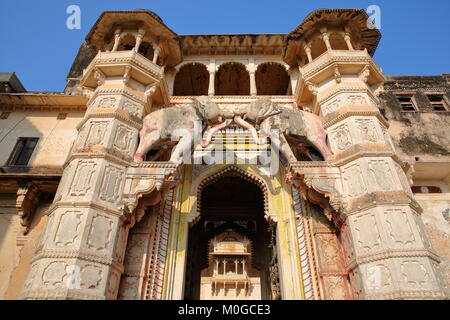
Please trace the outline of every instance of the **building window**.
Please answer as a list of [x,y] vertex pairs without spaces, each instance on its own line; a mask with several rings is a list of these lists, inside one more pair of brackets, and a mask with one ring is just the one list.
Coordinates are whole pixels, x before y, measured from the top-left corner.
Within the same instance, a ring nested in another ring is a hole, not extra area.
[[38,142],[39,138],[19,138],[8,163],[11,166],[27,166],[33,152]]
[[440,187],[434,186],[413,186],[412,188],[412,192],[415,193],[442,193],[442,191]]
[[435,111],[448,111],[448,108],[446,103],[444,100],[443,94],[430,94],[426,96],[429,100],[431,105]]
[[416,111],[418,110],[414,102],[414,100],[413,95],[397,95],[397,97],[400,103],[402,112],[403,111]]

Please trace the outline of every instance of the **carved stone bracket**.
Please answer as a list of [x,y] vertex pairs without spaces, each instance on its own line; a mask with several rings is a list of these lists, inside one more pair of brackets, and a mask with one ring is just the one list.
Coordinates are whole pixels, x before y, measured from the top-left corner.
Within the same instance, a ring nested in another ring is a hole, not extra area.
[[39,189],[35,184],[31,183],[27,183],[21,182],[18,188],[16,202],[16,207],[18,210],[18,214],[21,219],[22,232],[25,236],[29,231],[30,226],[33,215],[39,204],[39,197],[41,193]]
[[288,169],[288,173],[286,177],[286,182],[298,190],[304,199],[320,206],[324,209],[324,213],[327,218],[338,226],[344,222],[341,213],[343,208],[342,197],[341,176],[338,168],[333,166],[328,162],[292,162]]
[[149,206],[155,205],[163,199],[164,199],[168,192],[176,186],[180,182],[179,165],[168,162],[144,162],[139,164],[134,164],[129,167],[125,179],[125,185],[123,203],[121,208],[125,213],[127,223],[133,225],[141,220],[145,213],[145,209]]

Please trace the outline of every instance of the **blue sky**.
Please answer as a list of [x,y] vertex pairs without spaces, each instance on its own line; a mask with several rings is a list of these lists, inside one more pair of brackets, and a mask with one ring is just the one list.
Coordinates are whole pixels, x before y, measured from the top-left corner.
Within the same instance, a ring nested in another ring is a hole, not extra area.
[[[0,0],[0,71],[17,73],[22,82],[29,91],[62,91],[65,86],[65,79],[80,45],[102,11],[114,10],[148,9],[157,13],[171,29],[180,34],[249,33],[288,33],[301,23],[305,16],[315,9],[324,8],[366,8],[370,5],[378,5],[381,10],[381,30],[383,37],[374,58],[386,74],[423,75],[431,75],[450,73],[450,0],[406,1],[402,0],[388,1],[374,0],[368,1],[276,0],[162,0],[155,1],[133,0],[43,0],[38,1],[22,0]],[[81,7],[81,30],[69,30],[66,26],[67,15],[66,10],[68,6],[74,4]]]

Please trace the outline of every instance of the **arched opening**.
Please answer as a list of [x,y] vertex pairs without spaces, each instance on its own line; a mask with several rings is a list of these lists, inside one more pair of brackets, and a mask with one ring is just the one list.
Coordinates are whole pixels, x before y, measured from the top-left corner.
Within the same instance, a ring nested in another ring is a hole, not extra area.
[[134,35],[130,34],[126,34],[120,41],[117,51],[128,51],[133,50],[136,44],[136,39]]
[[208,94],[209,78],[209,74],[206,67],[202,64],[198,63],[194,63],[192,64],[188,64],[182,67],[178,72],[175,77],[174,86],[174,96],[200,96]]
[[237,63],[232,62],[221,65],[215,77],[215,95],[250,95],[250,79],[249,74],[246,69],[244,65]]
[[313,61],[315,59],[327,51],[327,49],[324,41],[320,35],[318,35],[312,40],[311,47],[311,53]]
[[344,39],[344,36],[341,34],[343,33],[333,32],[335,33],[331,33],[329,38],[331,47],[334,50],[348,50],[348,47]]
[[[272,299],[280,297],[276,293],[278,284],[277,261],[274,241],[275,237],[275,228],[270,225],[264,217],[264,194],[260,186],[252,182],[246,180],[234,171],[229,171],[201,189],[198,199],[201,203],[201,218],[189,231],[185,287],[185,300],[212,299],[230,300],[259,299]],[[233,240],[233,252],[225,250],[217,253],[218,257],[211,253],[211,242],[217,244],[226,235],[232,235],[227,241]],[[239,244],[251,248],[245,259],[236,252]],[[227,286],[234,280],[235,286]]]
[[139,48],[138,52],[146,58],[151,61],[153,60],[154,54],[154,50],[152,44],[144,41],[145,42],[142,42]]
[[256,73],[256,81],[257,91],[258,95],[286,95],[290,93],[288,91],[290,78],[285,68],[281,65],[277,63],[265,63],[258,66]]

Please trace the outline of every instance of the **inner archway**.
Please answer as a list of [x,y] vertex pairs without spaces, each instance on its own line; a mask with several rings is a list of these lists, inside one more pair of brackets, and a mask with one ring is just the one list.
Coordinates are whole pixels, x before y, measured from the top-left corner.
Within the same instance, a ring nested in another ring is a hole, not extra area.
[[244,65],[239,63],[232,62],[221,65],[215,77],[215,95],[250,95],[250,79],[249,74],[246,69]]
[[[262,188],[255,183],[248,181],[231,171],[213,181],[202,189],[199,201],[201,201],[201,218],[189,231],[185,286],[185,300],[214,299],[229,300],[236,299],[278,299],[277,291],[278,282],[276,248],[274,243],[275,235],[275,228],[268,223],[264,216],[264,194]],[[251,243],[248,260],[242,264],[242,257],[237,258],[236,252],[221,252],[220,261],[215,261],[211,254],[211,241],[219,241],[216,239],[244,243],[246,239]],[[226,274],[226,278],[222,276],[215,277],[214,273],[208,274],[208,270],[214,269],[211,263],[216,263],[220,275]],[[226,282],[235,283],[230,287]],[[242,274],[248,274],[247,278],[243,278]],[[206,283],[214,283],[212,288]],[[236,267],[232,266],[234,260]],[[228,234],[229,238],[223,238]],[[228,263],[222,263],[228,259]]]
[[290,78],[285,68],[281,65],[277,63],[265,63],[258,66],[256,73],[256,79],[257,91],[258,95],[285,95],[289,94],[288,91]]
[[203,64],[194,63],[192,64],[188,64],[184,66],[180,69],[176,75],[174,83],[174,96],[200,96],[208,94],[209,74],[206,68]]

